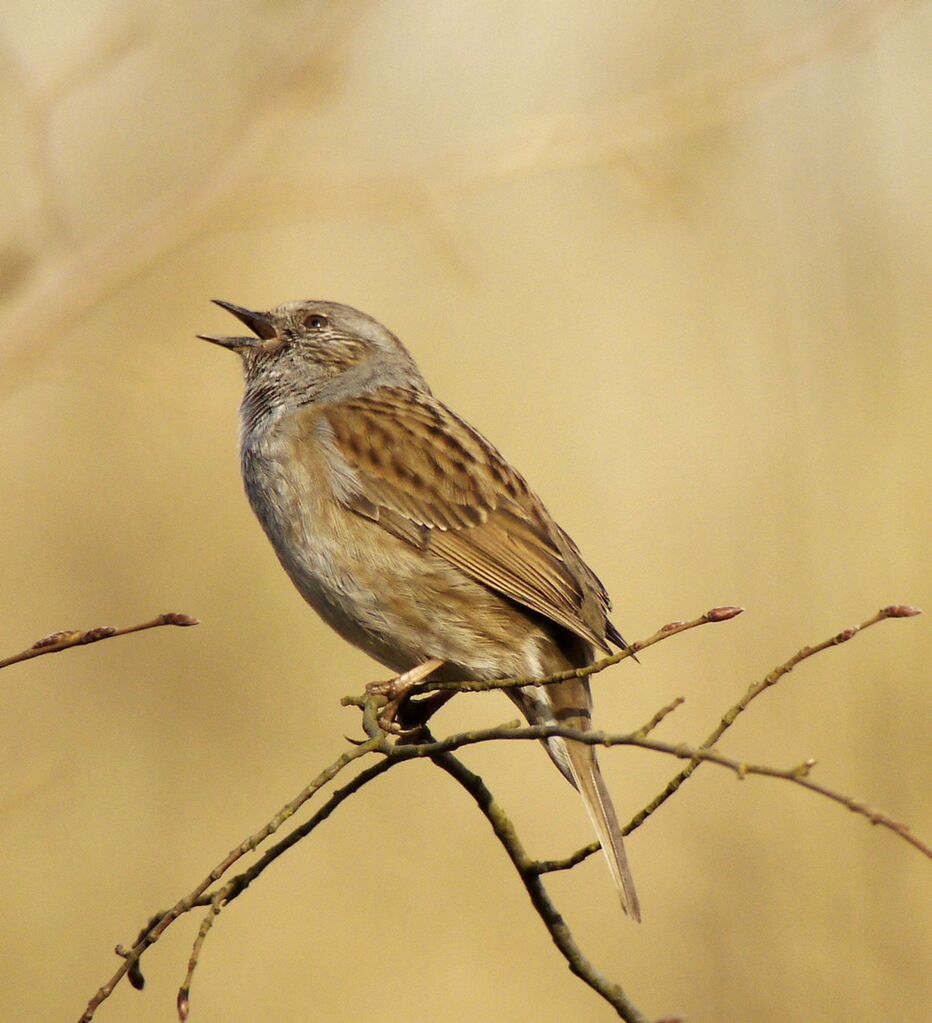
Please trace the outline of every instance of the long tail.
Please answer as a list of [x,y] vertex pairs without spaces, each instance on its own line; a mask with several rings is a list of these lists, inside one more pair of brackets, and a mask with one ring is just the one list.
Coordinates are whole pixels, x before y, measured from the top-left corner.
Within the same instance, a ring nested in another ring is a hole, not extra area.
[[594,748],[578,742],[563,741],[574,780],[591,820],[604,853],[617,888],[624,911],[639,923],[641,916],[639,901],[627,858],[620,829],[614,807],[601,773]]
[[[595,747],[581,743],[557,738],[545,741],[546,749],[561,772],[579,792],[605,855],[625,912],[637,921],[641,920],[640,904],[629,866],[615,810],[600,770]],[[591,699],[587,680],[573,680],[546,687],[546,703],[532,690],[509,690],[509,694],[532,723],[557,722],[567,727],[583,731],[590,729]]]

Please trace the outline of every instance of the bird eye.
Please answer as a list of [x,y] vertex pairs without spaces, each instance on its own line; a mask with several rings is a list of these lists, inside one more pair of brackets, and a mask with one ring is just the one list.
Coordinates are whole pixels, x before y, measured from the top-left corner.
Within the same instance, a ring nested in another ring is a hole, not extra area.
[[315,314],[308,317],[306,321],[306,326],[314,330],[323,330],[328,326],[328,322],[327,318],[321,315]]

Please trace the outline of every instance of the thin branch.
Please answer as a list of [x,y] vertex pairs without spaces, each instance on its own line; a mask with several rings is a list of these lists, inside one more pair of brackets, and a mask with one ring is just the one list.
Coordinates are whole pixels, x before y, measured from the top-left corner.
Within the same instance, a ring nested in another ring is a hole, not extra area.
[[368,783],[406,759],[398,757],[392,758],[387,757],[358,774],[353,780],[334,792],[327,801],[308,821],[292,830],[287,836],[271,847],[248,869],[233,877],[219,889],[201,896],[194,905],[211,907],[203,919],[193,946],[186,976],[178,995],[177,1001],[179,1017],[183,1023],[187,1017],[190,1001],[190,990],[194,971],[198,963],[205,938],[220,911],[240,895],[280,856],[310,834],[317,826],[325,821],[341,803]]
[[[650,733],[684,701],[680,697],[658,711],[643,727],[629,735],[579,731],[557,725],[521,726],[519,721],[435,740],[424,730],[421,742],[395,742],[378,727],[379,712],[387,697],[376,692],[343,701],[362,706],[364,729],[369,738],[342,755],[260,829],[229,853],[189,895],[179,901],[173,908],[152,918],[129,951],[116,947],[124,961],[109,982],[95,994],[80,1021],[87,1023],[124,975],[138,988],[144,984],[138,961],[146,948],[155,943],[175,919],[197,907],[209,907],[197,933],[178,1001],[179,1018],[185,1021],[190,1007],[190,985],[206,939],[221,909],[240,895],[276,859],[308,835],[350,795],[398,763],[428,758],[456,779],[477,801],[520,875],[535,908],[573,972],[611,1004],[623,1019],[643,1023],[644,1018],[619,986],[602,977],[580,951],[570,931],[545,890],[540,875],[573,867],[599,846],[595,843],[562,860],[537,861],[528,857],[509,820],[480,778],[467,770],[451,752],[462,747],[496,740],[539,740],[558,736],[587,744],[609,746],[628,745],[690,761],[689,771],[704,760],[732,770],[739,778],[758,775],[784,779],[830,799],[879,826],[883,826],[932,858],[932,850],[903,824],[861,802],[814,782],[809,775],[816,761],[810,760],[788,770],[753,764],[726,757],[710,747],[752,700],[807,657],[845,641],[878,621],[921,613],[914,607],[897,605],[885,608],[870,619],[796,655],[750,687],[741,700],[724,715],[716,729],[701,748],[649,739]],[[250,867],[210,892],[211,885],[221,880],[237,861],[277,831],[304,803],[352,762],[371,753],[381,754],[384,758],[362,771],[330,797],[307,822],[297,827],[269,849]],[[543,684],[597,671],[670,636],[707,622],[726,620],[741,612],[739,608],[718,608],[693,621],[673,623],[624,652],[588,668],[540,679],[497,680],[492,683],[465,684],[473,691],[525,684]],[[54,637],[42,647],[48,652],[81,642],[77,634],[65,634],[66,638]],[[642,812],[623,832],[628,834],[648,816]],[[155,622],[124,631],[171,622]],[[441,687],[427,682],[424,689]]]
[[[681,633],[702,625],[730,620],[744,612],[742,608],[731,606],[714,608],[693,620],[672,622],[662,627],[646,639],[632,643],[626,649],[582,667],[561,671],[545,676],[508,677],[489,680],[455,681],[426,681],[413,687],[411,693],[417,695],[432,692],[442,692],[471,693],[523,687],[539,687],[572,679],[588,677],[631,657],[645,649]],[[371,701],[371,694],[367,693],[359,696],[343,697],[341,705],[364,708]]]
[[201,951],[205,940],[221,908],[222,895],[218,893],[211,898],[210,910],[204,917],[199,928],[191,953],[185,978],[178,993],[176,1004],[179,1020],[183,1023],[187,1020],[190,1008],[190,990],[194,971],[199,961]]
[[548,895],[537,870],[535,861],[529,858],[510,820],[479,776],[472,772],[448,751],[440,750],[428,755],[434,763],[457,781],[474,799],[506,851],[525,887],[533,905],[559,950],[566,960],[570,970],[613,1006],[620,1017],[629,1023],[647,1023],[647,1018],[633,1003],[621,987],[603,976],[582,953],[565,921]]
[[[597,840],[583,847],[566,857],[555,859],[537,861],[534,865],[536,872],[540,874],[569,870],[601,850],[601,845]],[[627,831],[623,829],[621,834],[625,835]]]
[[[892,605],[882,609],[858,626],[853,626],[814,646],[803,648],[756,683],[752,684],[741,698],[722,717],[718,724],[700,746],[701,750],[707,750],[714,746],[726,731],[755,698],[774,685],[801,662],[828,648],[842,644],[868,628],[887,619],[912,617],[922,613],[920,609],[907,605]],[[696,759],[682,769],[654,799],[636,815],[624,830],[624,835],[634,831],[672,795],[686,781],[699,765],[702,759]]]
[[286,804],[270,821],[228,853],[196,887],[141,933],[130,950],[126,950],[118,946],[116,951],[123,961],[108,982],[102,986],[90,1000],[80,1019],[81,1023],[89,1023],[100,1004],[108,998],[123,976],[132,971],[141,983],[142,979],[138,971],[138,961],[145,949],[155,943],[173,922],[196,906],[208,888],[226,874],[233,864],[253,850],[274,833],[312,796],[352,762],[384,746],[384,737],[369,740],[343,754],[323,771],[293,799]]
[[641,737],[645,737],[653,731],[674,711],[685,702],[685,697],[679,696],[665,706],[661,708],[653,715],[649,721],[634,733],[635,736]]
[[47,654],[55,653],[77,646],[86,645],[106,639],[163,626],[174,626],[187,627],[199,624],[199,620],[187,614],[171,612],[162,614],[151,620],[140,624],[122,628],[103,626],[84,631],[76,630],[67,630],[54,633],[39,640],[27,649],[0,661],[0,669],[24,661]]
[[797,766],[786,769],[748,763],[724,756],[715,750],[659,741],[637,734],[611,734],[599,731],[582,731],[558,725],[538,725],[516,728],[508,724],[459,734],[414,746],[395,747],[409,755],[420,757],[432,757],[436,754],[491,741],[539,740],[560,737],[589,745],[606,746],[631,746],[664,754],[681,759],[711,762],[730,769],[741,779],[751,775],[765,776],[787,780],[824,796],[869,820],[871,824],[883,826],[915,847],[927,857],[932,858],[932,848],[912,833],[909,826],[871,808],[864,803],[811,781],[807,776],[816,763],[811,759]]
[[[858,626],[851,627],[814,646],[803,648],[785,662],[774,669],[759,681],[750,685],[744,695],[723,715],[718,724],[700,746],[699,750],[708,750],[715,746],[721,737],[753,700],[775,684],[801,662],[829,648],[848,641],[860,632],[886,619],[913,617],[922,613],[920,609],[909,605],[891,605],[882,609]],[[701,757],[693,760],[676,775],[654,799],[638,812],[621,831],[625,837],[642,825],[648,817],[669,799],[692,774],[702,761]],[[601,848],[598,842],[592,842],[567,857],[542,862],[540,868],[542,872],[569,869],[598,852]]]

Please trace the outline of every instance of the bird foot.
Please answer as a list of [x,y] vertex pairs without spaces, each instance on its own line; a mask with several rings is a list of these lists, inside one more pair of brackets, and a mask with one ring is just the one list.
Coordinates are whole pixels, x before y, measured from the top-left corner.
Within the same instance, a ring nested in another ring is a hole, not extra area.
[[[387,697],[388,701],[378,715],[378,724],[384,731],[398,735],[404,735],[419,730],[428,719],[452,694],[438,693],[419,701],[411,702],[408,698],[413,688],[428,677],[444,663],[442,659],[432,658],[390,680],[371,683],[365,687],[368,695],[382,695]],[[403,704],[405,712],[410,707],[418,707],[418,713],[414,716],[402,712]],[[422,712],[429,707],[429,711],[426,715]],[[437,700],[436,696],[444,699]]]

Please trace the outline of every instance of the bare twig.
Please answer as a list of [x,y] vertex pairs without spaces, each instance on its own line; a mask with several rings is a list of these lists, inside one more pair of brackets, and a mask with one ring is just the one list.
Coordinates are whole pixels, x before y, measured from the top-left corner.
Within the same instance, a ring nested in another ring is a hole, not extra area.
[[660,709],[653,715],[649,721],[633,734],[639,737],[645,737],[653,731],[674,711],[685,702],[685,698],[681,696],[676,698],[668,704]]
[[196,906],[211,906],[203,919],[193,946],[186,976],[178,995],[178,1011],[182,1023],[186,1018],[189,1005],[191,983],[207,933],[221,910],[240,895],[280,856],[310,834],[317,826],[325,821],[342,802],[365,785],[398,764],[404,762],[404,757],[386,758],[358,774],[353,780],[334,792],[327,801],[308,821],[292,830],[287,836],[271,847],[248,869],[237,875],[217,890],[203,895],[195,902]]
[[[751,684],[743,696],[723,715],[718,724],[700,746],[699,750],[707,750],[713,747],[727,730],[754,699],[770,688],[802,661],[824,650],[848,641],[858,633],[885,619],[912,617],[922,613],[920,609],[907,605],[890,605],[857,626],[851,627],[814,646],[803,648],[756,683]],[[693,760],[672,778],[662,791],[634,816],[621,831],[625,837],[642,825],[666,800],[670,798],[691,775],[702,761],[701,757]],[[541,866],[542,872],[569,869],[599,851],[601,847],[598,842],[592,842],[567,857],[543,862]]]
[[[722,717],[718,724],[701,745],[699,749],[708,749],[714,746],[726,731],[753,700],[775,684],[801,662],[824,650],[848,641],[858,633],[886,619],[912,617],[921,613],[920,609],[907,605],[892,605],[882,609],[858,626],[853,626],[814,646],[803,648],[756,683],[752,684],[741,698]],[[626,835],[636,829],[684,783],[698,766],[702,759],[698,759],[685,766],[652,801],[634,817],[624,831]]]
[[[543,676],[508,677],[499,679],[466,681],[428,681],[418,684],[410,690],[415,695],[432,692],[472,693],[523,687],[539,687],[576,678],[584,678],[598,673],[635,655],[641,651],[669,638],[702,625],[730,620],[744,612],[742,608],[731,606],[714,608],[693,620],[672,622],[662,627],[646,639],[632,643],[626,649],[579,668],[570,669]],[[358,696],[345,697],[340,701],[343,706],[365,707],[370,702],[371,693]]]
[[[353,793],[397,764],[428,758],[457,780],[473,796],[505,848],[549,934],[573,972],[614,1007],[622,1019],[644,1023],[645,1018],[620,987],[602,976],[585,957],[543,886],[542,874],[573,867],[598,847],[595,843],[561,860],[537,861],[527,855],[507,815],[481,780],[452,755],[452,751],[482,742],[547,739],[558,736],[593,745],[636,747],[689,761],[689,771],[705,760],[731,770],[741,779],[751,775],[779,778],[813,791],[903,838],[929,858],[932,850],[905,825],[857,800],[812,781],[813,759],[787,769],[749,763],[724,756],[711,747],[753,699],[807,657],[852,638],[856,633],[884,619],[919,614],[918,609],[897,604],[816,646],[805,648],[749,688],[741,700],[725,714],[710,738],[700,748],[650,739],[650,733],[684,701],[680,697],[656,712],[644,726],[629,735],[579,731],[557,725],[522,726],[518,721],[434,740],[423,728],[420,741],[394,741],[379,726],[379,714],[387,697],[373,690],[364,698],[350,698],[344,701],[362,707],[364,729],[369,738],[342,755],[260,829],[229,853],[193,891],[172,908],[152,918],[130,950],[116,948],[123,961],[111,980],[95,994],[80,1020],[87,1023],[125,974],[138,988],[144,984],[138,961],[146,948],[155,943],[174,920],[198,906],[209,908],[199,927],[178,999],[179,1018],[184,1022],[189,1011],[191,982],[207,937],[221,910],[246,890],[278,857],[308,835]],[[349,764],[374,752],[383,757],[330,796],[312,817],[268,849],[252,866],[210,891],[211,885],[223,879],[234,863],[277,831],[296,811]],[[588,675],[668,637],[707,622],[725,620],[741,612],[736,608],[718,608],[692,621],[671,624],[622,653],[580,671]],[[556,681],[579,674],[569,672],[543,679],[497,680],[491,683],[465,683],[468,691]],[[625,830],[626,835],[647,818],[643,812]],[[440,688],[436,683],[426,683],[423,689]]]
[[430,760],[461,784],[474,799],[506,851],[525,887],[535,909],[572,972],[592,988],[613,1007],[621,1018],[629,1023],[647,1023],[647,1018],[632,1002],[621,986],[604,977],[583,954],[565,921],[546,891],[535,863],[527,854],[511,822],[480,777],[472,772],[448,751],[438,751],[430,754]]
[[[547,860],[540,860],[535,863],[534,868],[540,874],[571,869],[601,849],[600,843],[596,841],[577,850],[568,856],[560,858]],[[622,835],[626,834],[623,828]]]
[[194,971],[199,961],[200,953],[206,938],[221,908],[222,894],[218,892],[211,899],[209,912],[203,918],[196,937],[189,960],[186,976],[178,993],[176,1004],[179,1020],[183,1023],[187,1020],[190,1007],[190,990]]
[[932,848],[912,833],[907,825],[854,799],[811,781],[807,776],[816,763],[810,759],[797,766],[785,769],[749,763],[724,756],[713,749],[663,742],[645,737],[638,733],[612,734],[599,731],[581,731],[558,725],[538,725],[515,728],[509,724],[452,735],[443,739],[410,747],[395,747],[400,752],[418,757],[431,757],[436,753],[457,750],[467,746],[493,741],[507,741],[538,740],[560,737],[586,744],[609,747],[630,746],[665,754],[680,759],[711,762],[730,769],[741,779],[753,775],[784,779],[822,795],[898,835],[928,857],[932,859]]
[[105,626],[83,631],[79,630],[65,630],[54,633],[39,640],[27,649],[0,661],[0,669],[40,656],[57,652],[77,646],[86,645],[106,639],[167,625],[186,627],[199,624],[199,620],[187,614],[171,612],[162,614],[151,620],[140,624],[122,628]]
[[352,762],[383,746],[384,738],[372,739],[344,753],[323,771],[292,800],[287,803],[269,822],[228,853],[196,887],[159,918],[154,924],[144,931],[129,950],[116,949],[123,961],[108,982],[102,986],[90,1000],[80,1020],[85,1023],[91,1020],[100,1004],[108,998],[119,981],[130,971],[135,971],[139,978],[137,962],[145,949],[154,944],[173,922],[196,906],[209,887],[225,875],[238,860],[256,848],[272,834],[321,788]]

